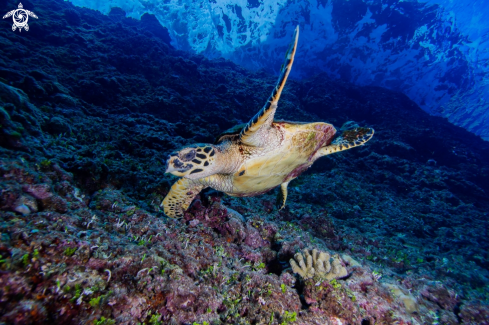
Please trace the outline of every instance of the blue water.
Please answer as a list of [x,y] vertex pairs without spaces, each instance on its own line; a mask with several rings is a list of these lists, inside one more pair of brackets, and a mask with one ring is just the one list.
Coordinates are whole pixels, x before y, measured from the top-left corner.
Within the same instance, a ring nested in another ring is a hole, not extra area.
[[430,114],[446,117],[449,121],[489,140],[488,31],[489,2],[485,1],[367,1],[363,0],[261,1],[216,0],[212,1],[119,1],[71,0],[74,4],[96,9],[108,14],[112,6],[119,6],[131,17],[138,18],[146,12],[155,14],[163,26],[169,29],[173,45],[177,48],[204,54],[209,57],[224,57],[249,68],[277,71],[282,55],[295,25],[301,25],[301,40],[296,67],[293,72],[294,77],[307,77],[324,70],[332,77],[344,79],[360,85],[376,85],[403,92]]
[[[487,16],[489,5],[483,2],[349,1],[170,0],[136,1],[25,0],[25,12],[0,20],[0,324],[390,324],[489,324],[489,158],[487,94]],[[274,87],[295,27],[300,33],[294,65],[288,58],[279,80],[285,80],[287,68],[293,69],[278,101],[274,124],[252,135],[259,115],[275,112],[268,99]],[[305,247],[325,252],[323,279],[296,265],[303,258],[310,263]],[[0,2],[0,13],[17,12],[18,1]],[[319,153],[329,153],[309,165]],[[326,260],[336,265],[329,272]]]

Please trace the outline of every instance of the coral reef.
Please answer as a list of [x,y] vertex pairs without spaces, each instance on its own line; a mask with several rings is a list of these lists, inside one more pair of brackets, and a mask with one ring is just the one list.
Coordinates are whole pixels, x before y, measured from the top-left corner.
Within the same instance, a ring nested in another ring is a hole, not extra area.
[[[488,324],[489,306],[488,239],[489,145],[440,118],[428,116],[403,95],[372,87],[358,87],[320,75],[310,80],[290,82],[284,92],[277,118],[301,121],[329,121],[339,127],[348,121],[376,128],[376,139],[355,151],[325,158],[289,185],[288,205],[279,212],[275,205],[276,191],[252,198],[228,197],[214,191],[202,191],[181,220],[167,219],[158,206],[175,179],[164,174],[164,161],[175,148],[198,142],[212,142],[219,132],[249,119],[265,101],[276,79],[262,71],[251,72],[223,60],[211,60],[174,50],[151,17],[137,22],[115,8],[108,17],[60,0],[46,0],[35,5],[38,19],[26,35],[0,28],[0,274],[0,322],[7,324],[252,324],[434,324]],[[304,279],[290,268],[289,260],[308,246],[338,256],[348,275],[330,280]],[[10,0],[0,3],[0,9],[19,5]]]
[[309,279],[315,276],[329,280],[345,277],[348,273],[346,268],[342,265],[340,255],[335,255],[331,256],[328,252],[319,251],[315,249],[310,250],[305,248],[303,251],[295,254],[294,256],[295,260],[291,258],[290,262],[293,272],[299,274],[304,279]]

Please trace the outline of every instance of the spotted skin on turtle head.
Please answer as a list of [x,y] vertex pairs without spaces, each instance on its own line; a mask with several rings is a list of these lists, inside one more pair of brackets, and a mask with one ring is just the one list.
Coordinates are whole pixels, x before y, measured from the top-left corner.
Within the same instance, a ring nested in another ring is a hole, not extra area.
[[212,174],[212,166],[215,159],[215,148],[210,145],[197,146],[196,145],[184,148],[177,152],[170,154],[166,163],[167,166],[166,173],[170,173],[176,176],[184,176],[191,179],[204,177],[208,175]]

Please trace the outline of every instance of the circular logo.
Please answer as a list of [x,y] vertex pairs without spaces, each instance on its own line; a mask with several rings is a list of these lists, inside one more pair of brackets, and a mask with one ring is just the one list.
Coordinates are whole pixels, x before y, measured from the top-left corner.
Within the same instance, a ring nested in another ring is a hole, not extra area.
[[12,10],[3,16],[3,19],[7,18],[12,16],[13,21],[12,30],[14,31],[19,30],[19,33],[24,28],[27,32],[29,29],[29,25],[27,24],[29,16],[38,19],[37,15],[33,12],[28,10],[23,9],[23,5],[19,2],[18,9]]
[[28,20],[28,16],[25,10],[21,9],[17,9],[14,14],[13,17],[13,21],[15,25],[19,28],[23,28],[26,24],[27,25]]

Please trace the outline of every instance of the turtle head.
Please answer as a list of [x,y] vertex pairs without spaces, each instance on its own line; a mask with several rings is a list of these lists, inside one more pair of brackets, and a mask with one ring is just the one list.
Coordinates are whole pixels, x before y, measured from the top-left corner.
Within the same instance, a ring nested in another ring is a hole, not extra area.
[[208,176],[216,173],[215,168],[215,160],[216,148],[212,145],[192,145],[194,146],[187,147],[173,153],[168,156],[167,163],[166,173],[170,173],[176,176],[185,177],[191,179],[196,179]]

